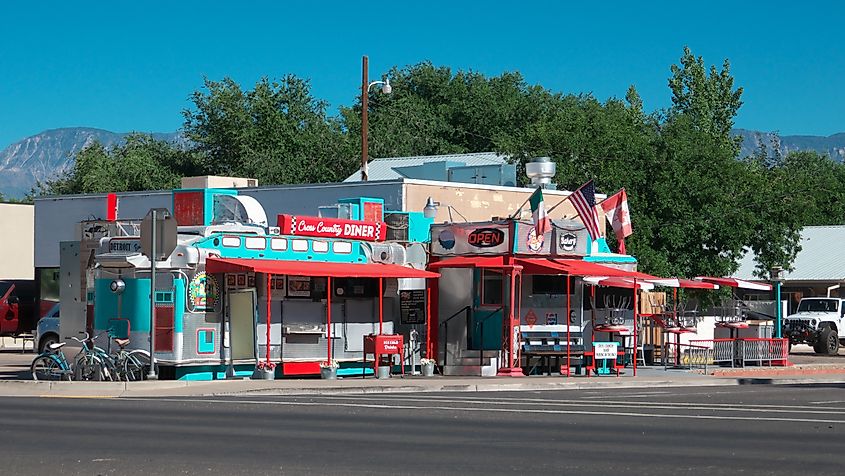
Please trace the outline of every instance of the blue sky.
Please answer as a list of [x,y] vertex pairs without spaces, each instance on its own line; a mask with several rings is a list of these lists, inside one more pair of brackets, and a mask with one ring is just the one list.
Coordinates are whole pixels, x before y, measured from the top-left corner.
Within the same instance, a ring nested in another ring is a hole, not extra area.
[[677,62],[686,44],[709,65],[729,58],[737,85],[745,87],[744,104],[735,123],[740,127],[792,134],[826,135],[845,131],[845,41],[841,25],[845,7],[838,3],[780,2],[746,5],[741,2],[594,2],[458,2],[440,1],[364,3],[323,1],[301,2],[129,1],[55,2],[3,2],[0,6],[3,27],[0,45],[0,147],[48,128],[88,126],[117,131],[174,131],[182,125],[181,110],[189,106],[188,95],[201,86],[203,75],[216,80],[228,75],[249,89],[260,76],[280,77],[288,72],[311,79],[315,95],[328,100],[333,108],[353,102],[360,85],[362,54],[370,55],[370,77],[377,77],[394,65],[402,66],[423,61],[495,75],[505,71],[520,71],[528,82],[566,93],[590,92],[598,98],[623,97],[630,83],[638,88],[649,111],[671,104],[667,81],[670,65]]

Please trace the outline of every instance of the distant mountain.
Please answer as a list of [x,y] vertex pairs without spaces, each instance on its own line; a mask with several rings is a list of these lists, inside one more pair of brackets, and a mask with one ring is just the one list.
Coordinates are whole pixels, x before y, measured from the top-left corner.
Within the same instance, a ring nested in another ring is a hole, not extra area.
[[[9,198],[22,198],[39,182],[54,178],[71,167],[75,154],[83,148],[96,140],[108,147],[116,144],[123,140],[128,133],[116,133],[100,129],[79,127],[48,130],[15,143],[0,151],[0,193]],[[845,161],[845,132],[828,136],[781,136],[781,151],[785,153],[800,150],[814,150],[840,162]],[[735,129],[733,133],[743,138],[741,156],[747,156],[757,151],[757,137],[761,136],[771,149],[771,134],[743,129]],[[179,132],[151,134],[157,139],[185,145],[186,141]]]
[[[823,136],[800,135],[784,136],[779,137],[781,141],[780,148],[784,155],[790,152],[804,150],[813,150],[828,155],[834,160],[841,162],[845,161],[845,133],[838,133],[827,137]],[[740,155],[744,157],[755,153],[758,149],[758,137],[763,140],[770,152],[773,150],[772,137],[771,133],[742,129],[733,129],[734,134],[743,138],[742,146]]]
[[[75,127],[48,130],[26,138],[7,147],[0,152],[0,193],[9,198],[22,198],[35,186],[37,182],[55,178],[72,166],[72,162],[75,154],[94,141],[98,141],[107,147],[112,146],[122,141],[129,133],[117,133],[95,128]],[[171,142],[184,142],[180,133],[152,133],[154,138]]]

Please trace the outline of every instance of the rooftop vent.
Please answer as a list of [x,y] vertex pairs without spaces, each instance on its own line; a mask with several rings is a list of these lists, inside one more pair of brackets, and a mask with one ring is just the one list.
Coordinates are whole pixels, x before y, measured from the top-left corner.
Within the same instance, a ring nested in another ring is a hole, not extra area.
[[556,164],[551,161],[549,157],[538,157],[525,164],[526,174],[530,180],[532,185],[542,188],[554,189],[556,187],[551,183],[551,179],[554,177],[556,170]]

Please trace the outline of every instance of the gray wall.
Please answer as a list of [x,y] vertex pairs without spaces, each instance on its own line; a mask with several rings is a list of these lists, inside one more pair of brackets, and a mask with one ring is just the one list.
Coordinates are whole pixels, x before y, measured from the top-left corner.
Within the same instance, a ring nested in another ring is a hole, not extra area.
[[[385,199],[385,209],[403,210],[402,181],[384,181],[382,182],[291,185],[239,189],[240,194],[254,197],[264,207],[270,226],[276,226],[276,215],[281,213],[311,215],[317,216],[319,206],[335,204],[338,199],[362,196]],[[59,267],[59,241],[78,241],[77,233],[78,223],[85,220],[106,218],[106,194],[93,194],[35,199],[35,268]],[[119,193],[119,218],[125,220],[142,219],[151,208],[162,207],[172,209],[172,195],[170,191],[150,192],[133,192]]]

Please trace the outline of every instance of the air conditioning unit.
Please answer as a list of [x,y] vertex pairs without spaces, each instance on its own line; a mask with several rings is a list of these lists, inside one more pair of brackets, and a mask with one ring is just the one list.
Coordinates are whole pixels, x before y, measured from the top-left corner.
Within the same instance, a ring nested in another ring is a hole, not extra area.
[[371,258],[372,262],[377,263],[402,265],[406,265],[405,248],[398,244],[385,243],[381,244],[370,244]]
[[408,212],[384,212],[384,220],[387,226],[386,239],[388,241],[398,241],[405,242],[409,241],[410,220]]

